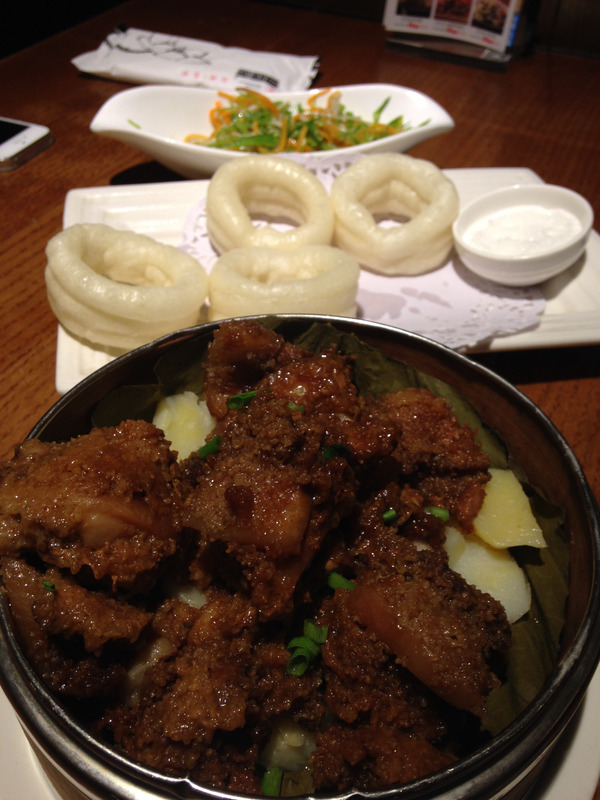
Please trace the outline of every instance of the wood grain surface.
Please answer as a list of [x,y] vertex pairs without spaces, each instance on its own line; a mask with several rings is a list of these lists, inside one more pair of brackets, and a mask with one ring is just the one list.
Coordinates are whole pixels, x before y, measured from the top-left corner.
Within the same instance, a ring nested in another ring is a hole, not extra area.
[[[3,340],[1,349],[0,458],[5,458],[58,397],[55,387],[56,321],[46,301],[44,275],[46,242],[60,230],[65,196],[71,188],[174,179],[172,175],[129,146],[90,133],[89,123],[102,102],[126,86],[116,81],[81,75],[70,62],[74,56],[94,48],[118,24],[204,39],[247,48],[321,56],[317,86],[373,82],[393,82],[420,90],[441,103],[455,119],[455,130],[415,147],[410,154],[431,160],[442,168],[487,167],[529,167],[547,182],[566,186],[586,196],[600,219],[600,60],[537,51],[516,61],[503,73],[405,55],[387,48],[384,28],[376,22],[243,0],[191,4],[185,0],[132,0],[94,19],[0,61],[1,114],[50,126],[56,140],[51,148],[14,172],[0,174],[2,212],[0,216],[0,288]],[[600,495],[600,345],[473,355],[518,386],[545,411],[571,445],[596,496]]]

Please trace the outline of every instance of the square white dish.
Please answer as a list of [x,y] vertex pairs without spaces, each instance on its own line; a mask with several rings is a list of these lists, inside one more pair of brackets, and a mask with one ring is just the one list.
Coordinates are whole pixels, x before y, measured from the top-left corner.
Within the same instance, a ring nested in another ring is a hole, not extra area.
[[[182,182],[85,188],[71,190],[66,196],[63,220],[64,227],[83,222],[103,223],[122,230],[130,230],[146,234],[173,246],[182,244],[184,228],[190,212],[205,194],[208,181],[180,181]],[[600,339],[600,235],[592,231],[584,257],[570,269],[541,286],[546,305],[537,327],[514,334],[499,336],[478,345],[473,351],[498,351],[598,343]],[[57,346],[56,383],[58,392],[63,393],[89,374],[113,358],[114,353],[82,344],[59,326]],[[524,168],[449,169],[445,173],[455,182],[462,204],[494,189],[517,183],[536,183],[542,181],[533,171]],[[377,312],[368,318],[389,323],[389,319],[378,316]],[[365,282],[376,280],[380,276],[364,275]]]

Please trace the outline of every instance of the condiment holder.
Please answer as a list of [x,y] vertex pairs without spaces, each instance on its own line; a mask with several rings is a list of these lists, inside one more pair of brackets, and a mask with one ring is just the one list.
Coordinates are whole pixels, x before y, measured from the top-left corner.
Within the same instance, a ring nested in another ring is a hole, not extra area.
[[524,286],[538,284],[558,274],[576,262],[584,251],[594,220],[593,210],[588,201],[576,192],[559,186],[540,184],[536,185],[517,185],[492,192],[470,203],[462,210],[453,226],[455,248],[462,262],[477,275],[498,283],[513,286]]

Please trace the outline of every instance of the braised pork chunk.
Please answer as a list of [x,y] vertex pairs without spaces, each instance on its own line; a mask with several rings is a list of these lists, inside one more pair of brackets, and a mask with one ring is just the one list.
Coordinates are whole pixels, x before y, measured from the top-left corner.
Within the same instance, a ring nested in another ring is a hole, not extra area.
[[118,585],[132,584],[137,577],[153,570],[163,558],[175,552],[179,532],[181,527],[174,470],[175,458],[161,433],[149,423],[128,421],[113,429],[97,429],[68,443],[53,444],[30,439],[19,448],[14,459],[0,472],[0,554],[34,551],[46,562],[76,574],[84,567],[89,568],[96,579],[106,579]]

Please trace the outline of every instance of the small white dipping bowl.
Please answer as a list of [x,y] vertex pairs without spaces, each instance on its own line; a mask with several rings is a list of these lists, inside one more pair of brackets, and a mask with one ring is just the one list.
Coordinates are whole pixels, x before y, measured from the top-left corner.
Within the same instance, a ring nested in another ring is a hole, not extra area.
[[460,213],[453,226],[455,248],[462,262],[477,275],[501,284],[516,286],[534,285],[553,277],[573,264],[583,252],[594,221],[593,210],[587,200],[574,191],[558,186],[541,184],[537,185],[517,185],[492,192],[468,204]]
[[[208,135],[213,132],[208,113],[220,97],[216,90],[193,87],[160,85],[136,87],[119,92],[106,101],[93,118],[90,127],[93,132],[130,144],[155,160],[187,178],[206,178],[225,162],[246,155],[239,152],[185,142],[185,137],[192,133]],[[299,155],[319,160],[329,159],[336,154],[352,155],[377,152],[402,152],[429,138],[451,130],[455,126],[452,118],[436,101],[417,90],[390,84],[363,84],[331,87],[330,91],[340,90],[342,104],[347,110],[367,121],[371,121],[376,110],[389,97],[389,101],[381,117],[381,122],[389,122],[401,114],[409,129],[371,142],[341,149],[323,150]],[[270,94],[268,99],[306,106],[309,98],[321,90],[312,90]]]

